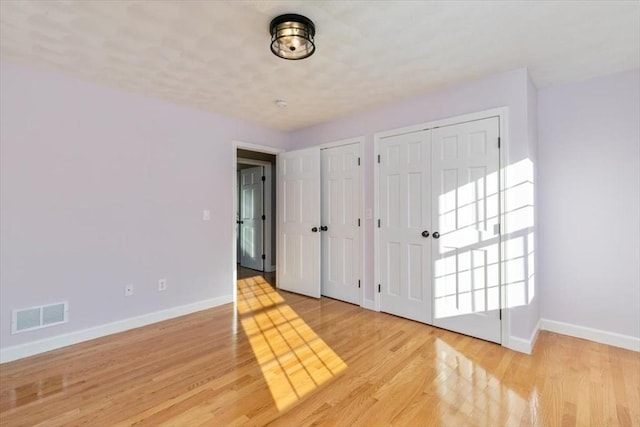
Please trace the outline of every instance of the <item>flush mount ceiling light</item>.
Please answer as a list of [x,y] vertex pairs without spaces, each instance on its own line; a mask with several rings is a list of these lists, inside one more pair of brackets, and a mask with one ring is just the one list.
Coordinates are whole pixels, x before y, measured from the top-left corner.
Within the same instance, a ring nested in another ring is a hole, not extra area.
[[311,20],[303,16],[296,14],[284,14],[273,19],[270,24],[271,42],[271,51],[277,56],[285,59],[296,60],[307,58],[313,54],[315,50],[314,38],[315,34],[315,26]]

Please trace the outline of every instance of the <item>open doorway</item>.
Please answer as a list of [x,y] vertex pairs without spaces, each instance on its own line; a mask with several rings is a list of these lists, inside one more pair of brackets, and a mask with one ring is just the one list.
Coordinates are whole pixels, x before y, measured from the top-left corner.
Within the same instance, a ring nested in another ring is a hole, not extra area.
[[236,157],[235,219],[236,243],[236,276],[238,281],[249,278],[259,276],[275,287],[276,243],[276,186],[275,182],[276,174],[276,158],[275,153],[269,153],[242,148],[237,148]]

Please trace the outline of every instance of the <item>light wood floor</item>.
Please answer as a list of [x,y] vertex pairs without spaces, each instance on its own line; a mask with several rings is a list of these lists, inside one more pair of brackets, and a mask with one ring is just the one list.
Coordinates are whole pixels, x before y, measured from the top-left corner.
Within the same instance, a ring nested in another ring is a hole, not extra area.
[[640,354],[542,331],[533,356],[526,356],[489,343],[330,299],[316,300],[275,290],[260,276],[239,280],[238,306],[224,306],[2,365],[0,369],[0,422],[1,426],[64,425],[108,426],[136,424],[154,426],[280,425],[285,426],[321,425],[457,425],[521,425],[588,426],[640,425]]

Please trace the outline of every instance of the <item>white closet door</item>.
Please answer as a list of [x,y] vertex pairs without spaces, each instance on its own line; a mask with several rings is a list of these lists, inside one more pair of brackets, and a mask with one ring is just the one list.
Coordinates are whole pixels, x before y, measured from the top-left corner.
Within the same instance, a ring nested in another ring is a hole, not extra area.
[[380,277],[380,306],[382,311],[426,323],[432,323],[431,265],[431,237],[423,237],[423,233],[431,233],[430,218],[431,185],[430,180],[430,131],[425,131],[384,138],[380,144],[379,187],[380,224],[379,243]]
[[486,119],[437,128],[432,131],[432,161],[433,193],[432,214],[433,230],[432,237],[434,265],[434,298],[433,325],[487,340],[501,343],[499,263],[499,150],[498,144],[499,130],[498,117]]
[[241,246],[241,253],[240,262],[241,266],[260,271],[264,270],[264,263],[262,257],[264,253],[264,221],[262,220],[264,199],[263,196],[264,185],[262,178],[264,175],[263,167],[257,167],[241,170],[240,175],[240,196],[241,202],[240,207],[241,225],[240,223]]
[[360,305],[360,294],[358,285],[360,264],[360,248],[359,239],[360,233],[358,222],[360,203],[360,172],[358,164],[359,144],[352,144],[322,150],[322,284],[322,295]]
[[319,298],[320,294],[320,156],[319,147],[287,152],[277,155],[278,172],[277,177],[278,187],[277,196],[278,233],[277,264],[277,286],[281,289]]

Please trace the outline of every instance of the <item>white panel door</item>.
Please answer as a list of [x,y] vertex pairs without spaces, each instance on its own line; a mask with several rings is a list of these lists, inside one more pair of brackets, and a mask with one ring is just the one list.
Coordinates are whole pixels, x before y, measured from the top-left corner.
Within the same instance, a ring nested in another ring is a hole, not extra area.
[[432,323],[432,299],[430,283],[431,277],[431,239],[427,233],[431,233],[430,218],[431,185],[429,172],[430,160],[430,131],[423,131],[381,139],[380,147],[379,186],[380,225],[379,242],[380,277],[380,307],[382,311],[426,323]]
[[322,238],[322,295],[360,305],[359,279],[360,263],[360,231],[359,227],[360,189],[360,172],[358,163],[359,149],[359,143],[325,149],[321,151],[322,171],[322,223],[321,232]]
[[278,186],[277,191],[278,240],[277,255],[277,286],[282,289],[318,298],[320,297],[320,246],[321,242],[319,226],[321,217],[320,204],[320,151],[318,147],[308,149],[288,152],[277,155],[278,172],[277,177]]
[[241,251],[240,262],[241,266],[256,270],[264,271],[264,265],[263,258],[264,250],[264,222],[262,218],[264,211],[264,200],[263,196],[264,190],[264,182],[261,180],[265,173],[262,166],[241,170],[240,175],[240,231]]
[[434,325],[440,327],[498,343],[501,341],[499,261],[499,126],[498,117],[437,128],[432,131],[432,213],[433,231],[432,238],[434,265]]

